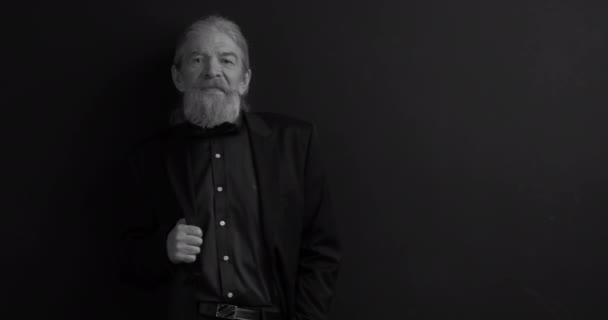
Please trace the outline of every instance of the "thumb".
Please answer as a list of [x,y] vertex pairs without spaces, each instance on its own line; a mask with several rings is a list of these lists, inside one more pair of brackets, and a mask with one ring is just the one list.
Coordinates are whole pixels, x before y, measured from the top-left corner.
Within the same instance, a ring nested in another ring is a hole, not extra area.
[[182,218],[178,220],[176,224],[176,225],[185,224],[186,224],[186,222],[185,218]]

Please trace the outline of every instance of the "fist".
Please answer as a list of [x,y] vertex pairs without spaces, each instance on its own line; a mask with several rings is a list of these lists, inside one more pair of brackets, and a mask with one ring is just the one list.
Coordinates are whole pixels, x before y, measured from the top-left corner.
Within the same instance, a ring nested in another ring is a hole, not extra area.
[[185,224],[185,219],[183,218],[179,220],[168,235],[166,243],[168,259],[175,264],[180,263],[193,263],[196,259],[196,255],[200,253],[200,247],[203,242],[203,232],[199,227]]

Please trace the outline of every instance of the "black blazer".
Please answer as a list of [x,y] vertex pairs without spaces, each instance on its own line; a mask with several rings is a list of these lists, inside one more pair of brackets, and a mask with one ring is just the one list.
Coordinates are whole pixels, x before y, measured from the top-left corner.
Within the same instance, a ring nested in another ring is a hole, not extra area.
[[[319,155],[314,127],[309,123],[279,115],[266,113],[245,113],[244,118],[248,126],[257,180],[264,241],[270,256],[273,275],[285,319],[326,319],[333,296],[341,257],[335,221],[331,211],[328,186]],[[190,278],[185,264],[174,265],[168,259],[166,251],[166,237],[178,219],[191,217],[194,209],[194,196],[183,137],[184,127],[178,125],[138,145],[128,158],[135,185],[129,188],[129,198],[134,200],[129,211],[128,228],[124,236],[123,272],[126,277],[142,285],[151,286],[164,283],[168,284],[169,294],[169,314],[171,319],[196,319],[194,295],[182,284]]]

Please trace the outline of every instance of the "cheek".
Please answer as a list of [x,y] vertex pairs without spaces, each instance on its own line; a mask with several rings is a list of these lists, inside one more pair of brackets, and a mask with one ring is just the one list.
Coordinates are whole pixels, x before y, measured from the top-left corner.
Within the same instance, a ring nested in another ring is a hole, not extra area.
[[196,83],[196,79],[198,78],[198,73],[194,71],[188,71],[183,74],[184,85],[191,86],[195,83]]
[[237,73],[233,73],[231,74],[227,74],[227,76],[226,77],[229,82],[230,86],[234,89],[237,89],[243,86],[244,84],[243,76],[241,74]]
[[200,74],[204,72],[205,68],[203,63],[194,63],[185,68],[184,69],[184,74],[190,78],[195,78],[199,76]]

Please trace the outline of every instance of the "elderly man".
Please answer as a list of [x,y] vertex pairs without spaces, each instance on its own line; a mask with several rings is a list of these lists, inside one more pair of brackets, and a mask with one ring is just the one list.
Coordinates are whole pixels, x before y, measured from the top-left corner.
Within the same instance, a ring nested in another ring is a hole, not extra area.
[[169,319],[327,319],[339,267],[340,253],[335,224],[330,208],[328,186],[320,161],[314,128],[306,122],[274,114],[247,112],[244,101],[252,75],[249,63],[247,43],[236,24],[222,17],[210,16],[195,22],[184,33],[178,43],[171,72],[175,86],[182,95],[183,107],[179,109],[184,121],[138,145],[129,157],[135,185],[131,189],[134,207],[130,210],[130,224],[125,236],[124,270],[127,277],[147,286],[167,283]]

